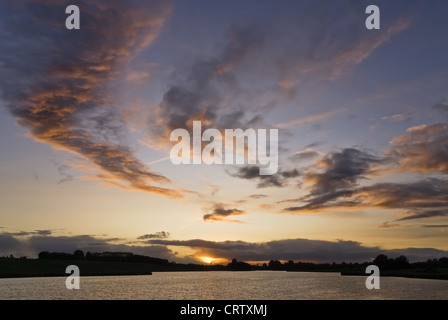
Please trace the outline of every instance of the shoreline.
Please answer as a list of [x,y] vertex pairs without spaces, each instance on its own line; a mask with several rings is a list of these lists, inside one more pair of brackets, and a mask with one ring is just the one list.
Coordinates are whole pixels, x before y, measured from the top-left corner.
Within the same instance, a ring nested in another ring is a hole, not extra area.
[[[68,277],[69,273],[64,273],[68,265],[75,265],[79,267],[81,276],[120,276],[151,275],[155,272],[195,272],[202,271],[209,272],[211,271],[226,272],[244,271],[299,272],[339,273],[342,276],[369,276],[364,269],[356,268],[348,269],[321,269],[311,268],[307,270],[304,268],[299,270],[289,269],[284,270],[264,269],[254,267],[251,269],[234,267],[234,269],[219,265],[201,265],[167,264],[165,265],[143,262],[109,261],[65,260],[27,259],[19,258],[13,259],[7,258],[0,258],[0,279],[44,277]],[[442,280],[448,280],[448,268],[425,268],[413,267],[405,269],[387,270],[381,272],[380,277],[395,277]]]

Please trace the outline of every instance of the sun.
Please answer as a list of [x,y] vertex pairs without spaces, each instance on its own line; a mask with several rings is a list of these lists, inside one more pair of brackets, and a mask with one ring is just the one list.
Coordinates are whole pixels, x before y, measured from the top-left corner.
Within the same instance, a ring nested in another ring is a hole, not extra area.
[[204,262],[208,264],[212,263],[215,259],[210,257],[200,257],[200,259]]

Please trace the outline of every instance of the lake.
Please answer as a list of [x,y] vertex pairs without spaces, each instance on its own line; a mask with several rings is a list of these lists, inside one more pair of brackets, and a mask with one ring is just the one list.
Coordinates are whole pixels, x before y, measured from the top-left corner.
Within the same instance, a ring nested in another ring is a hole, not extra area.
[[381,277],[379,290],[368,290],[365,286],[366,277],[360,276],[342,276],[338,273],[294,272],[268,271],[255,271],[251,272],[156,272],[148,276],[123,276],[81,277],[80,290],[68,290],[65,286],[66,277],[28,278],[0,279],[0,299],[43,299],[47,300],[60,299],[83,299],[94,300],[98,299],[113,300],[119,299],[172,300],[195,300],[199,299],[216,300],[291,300],[314,299],[414,299],[448,299],[448,281],[444,280],[415,279],[392,277]]

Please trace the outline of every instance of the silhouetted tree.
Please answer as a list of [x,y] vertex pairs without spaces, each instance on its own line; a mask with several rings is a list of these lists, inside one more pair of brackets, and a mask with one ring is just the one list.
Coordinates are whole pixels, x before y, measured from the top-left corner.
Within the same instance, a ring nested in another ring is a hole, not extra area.
[[394,265],[395,263],[394,267],[398,269],[408,268],[409,266],[409,262],[407,258],[403,255],[402,255],[398,257],[397,257],[394,262],[395,262]]
[[74,259],[79,260],[85,259],[84,258],[84,252],[81,250],[76,250],[73,255],[74,257]]
[[47,251],[43,251],[39,253],[38,256],[39,259],[49,259],[49,252]]
[[252,266],[249,264],[244,262],[238,261],[235,258],[231,260],[233,261],[227,265],[226,269],[230,271],[248,271],[252,270]]
[[373,264],[377,266],[381,269],[383,269],[387,268],[389,264],[388,263],[389,258],[385,255],[384,254],[380,254],[374,259]]
[[438,262],[438,266],[441,267],[448,267],[448,257],[443,257],[439,259]]
[[269,264],[269,268],[272,270],[278,270],[282,268],[282,265],[280,261],[278,260],[270,260]]

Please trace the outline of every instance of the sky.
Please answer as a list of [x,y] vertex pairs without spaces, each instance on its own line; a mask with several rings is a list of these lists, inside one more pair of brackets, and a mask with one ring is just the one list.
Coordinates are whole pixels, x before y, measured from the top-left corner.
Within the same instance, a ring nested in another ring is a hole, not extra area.
[[[448,40],[446,36],[448,5],[445,1],[402,0],[388,1],[287,1],[260,0],[236,1],[176,0],[170,1],[70,1],[80,9],[80,30],[65,28],[66,4],[55,0],[6,0],[0,3],[0,255],[36,257],[39,251],[125,251],[168,259],[177,262],[225,263],[234,258],[255,263],[273,259],[316,262],[369,261],[382,252],[392,257],[404,254],[413,262],[448,256]],[[169,140],[171,132],[178,128],[192,132],[192,121],[201,121],[203,129],[278,129],[278,172],[273,175],[260,175],[258,164],[172,164],[169,151],[177,143]],[[365,8],[374,3],[380,10],[380,29],[367,30]]]

